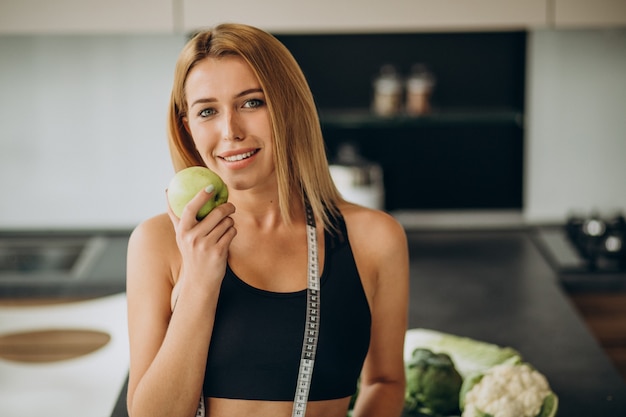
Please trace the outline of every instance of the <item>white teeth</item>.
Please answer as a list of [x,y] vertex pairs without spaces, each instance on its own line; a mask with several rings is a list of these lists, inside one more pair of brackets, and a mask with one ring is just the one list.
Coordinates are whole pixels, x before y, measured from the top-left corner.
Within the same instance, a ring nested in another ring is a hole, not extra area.
[[224,158],[226,161],[231,162],[240,161],[248,158],[257,152],[255,151],[251,151],[242,154],[225,157]]

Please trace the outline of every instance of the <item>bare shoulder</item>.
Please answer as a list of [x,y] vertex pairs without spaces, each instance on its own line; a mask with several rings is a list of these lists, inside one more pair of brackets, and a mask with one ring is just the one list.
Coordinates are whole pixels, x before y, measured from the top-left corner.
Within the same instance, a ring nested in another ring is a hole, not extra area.
[[[376,321],[388,323],[397,323],[396,336],[403,334],[409,276],[409,252],[405,230],[395,218],[386,212],[375,210],[349,204],[339,206],[346,223],[350,245],[363,286]],[[392,331],[392,326],[387,326],[386,330],[375,333],[382,335],[382,339],[389,340],[388,332]]]
[[405,271],[408,267],[408,249],[406,233],[401,224],[392,216],[388,213],[351,204],[340,205],[340,210],[345,220],[348,232],[348,236],[358,269],[365,284],[377,282],[379,278],[385,279],[390,275],[405,275]]
[[349,234],[350,241],[360,246],[362,244],[377,246],[380,250],[380,244],[395,246],[397,245],[406,246],[406,236],[405,231],[401,224],[391,215],[383,211],[370,209],[365,207],[347,203],[341,206],[340,209],[344,217]]
[[148,219],[139,224],[133,231],[130,237],[128,252],[128,266],[129,280],[138,275],[142,276],[145,274],[136,274],[135,266],[139,270],[146,271],[150,270],[154,273],[157,268],[161,271],[161,275],[166,270],[171,279],[171,272],[178,259],[179,255],[176,243],[175,232],[172,224],[167,214],[164,213]]
[[131,241],[143,244],[158,241],[162,239],[172,239],[174,236],[174,231],[173,226],[167,214],[163,213],[150,218],[139,224],[133,231],[131,235]]

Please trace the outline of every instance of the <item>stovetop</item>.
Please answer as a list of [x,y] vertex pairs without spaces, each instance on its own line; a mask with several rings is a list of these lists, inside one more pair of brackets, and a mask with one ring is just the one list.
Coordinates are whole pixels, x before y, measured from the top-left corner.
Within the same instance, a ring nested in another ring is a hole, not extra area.
[[619,213],[611,216],[602,216],[595,214],[584,216],[570,216],[564,225],[537,227],[533,235],[538,246],[548,261],[555,270],[562,285],[570,290],[579,290],[584,289],[593,290],[622,291],[626,290],[626,223],[623,214]]

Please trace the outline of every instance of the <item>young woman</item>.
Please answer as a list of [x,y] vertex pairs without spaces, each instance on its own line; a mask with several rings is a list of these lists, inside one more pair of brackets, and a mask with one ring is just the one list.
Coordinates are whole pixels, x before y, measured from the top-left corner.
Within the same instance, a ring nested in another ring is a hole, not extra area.
[[[408,304],[408,252],[404,230],[390,215],[346,202],[340,196],[330,178],[322,135],[312,95],[300,68],[286,48],[270,34],[250,26],[226,24],[196,35],[184,48],[177,63],[169,113],[169,143],[175,170],[200,165],[215,171],[229,187],[229,200],[200,221],[194,216],[214,191],[209,188],[197,194],[178,219],[171,211],[142,222],[131,235],[128,254],[127,285],[131,365],[127,400],[130,417],[195,416],[201,397],[209,417],[305,415],[311,417],[345,417],[354,391],[360,386],[353,416],[399,416],[402,410],[404,387],[403,347]],[[304,349],[314,368],[299,375]],[[302,385],[308,390],[302,406]]]

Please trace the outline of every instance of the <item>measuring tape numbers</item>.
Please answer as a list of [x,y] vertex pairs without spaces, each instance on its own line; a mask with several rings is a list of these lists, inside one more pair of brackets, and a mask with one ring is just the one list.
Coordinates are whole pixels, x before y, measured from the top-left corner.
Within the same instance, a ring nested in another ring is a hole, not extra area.
[[293,408],[292,417],[304,417],[308,400],[316,354],[319,332],[320,304],[320,285],[319,278],[317,234],[315,224],[315,219],[310,204],[306,200],[305,205],[307,228],[308,267],[306,316],[303,343]]

